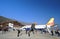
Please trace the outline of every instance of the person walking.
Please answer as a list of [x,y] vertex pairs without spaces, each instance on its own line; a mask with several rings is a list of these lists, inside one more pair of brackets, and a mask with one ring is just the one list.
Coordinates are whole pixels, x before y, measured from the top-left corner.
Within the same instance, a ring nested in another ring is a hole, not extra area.
[[35,24],[34,22],[31,26],[31,28],[29,32],[28,31],[28,35],[29,37],[31,32],[33,32],[34,35],[35,25]]
[[18,31],[17,36],[18,37],[19,37],[20,31],[21,30],[16,30]]

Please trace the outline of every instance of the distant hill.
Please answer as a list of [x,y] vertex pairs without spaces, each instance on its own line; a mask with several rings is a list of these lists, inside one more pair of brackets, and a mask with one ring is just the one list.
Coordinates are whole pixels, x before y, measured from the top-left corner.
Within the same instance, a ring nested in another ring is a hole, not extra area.
[[0,23],[7,21],[16,21],[24,25],[29,25],[33,23],[30,23],[19,21],[8,18],[4,17],[5,16],[0,16]]
[[1,16],[0,17],[0,23],[3,22],[8,21],[12,21],[14,20]]

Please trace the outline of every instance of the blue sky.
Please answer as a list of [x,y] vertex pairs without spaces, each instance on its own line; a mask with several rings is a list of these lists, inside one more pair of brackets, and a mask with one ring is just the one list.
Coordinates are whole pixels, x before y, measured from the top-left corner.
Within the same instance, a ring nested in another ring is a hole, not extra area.
[[37,22],[39,24],[46,24],[51,17],[54,17],[55,19],[55,23],[60,24],[60,0],[0,0],[0,16],[3,16],[8,18],[15,19],[19,21],[28,22],[32,23],[33,22]]

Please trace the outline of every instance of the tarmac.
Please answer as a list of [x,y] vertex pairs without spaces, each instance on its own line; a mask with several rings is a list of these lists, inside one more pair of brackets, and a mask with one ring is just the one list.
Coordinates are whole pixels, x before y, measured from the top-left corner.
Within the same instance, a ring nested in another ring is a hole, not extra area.
[[0,32],[0,39],[60,39],[60,37],[56,36],[52,36],[47,33],[45,34],[44,32],[42,35],[40,31],[38,31],[38,32],[34,34],[31,32],[31,34],[29,38],[28,34],[24,33],[26,32],[24,31],[21,32],[19,37],[17,37],[17,31],[9,31],[4,33],[3,34],[1,30]]

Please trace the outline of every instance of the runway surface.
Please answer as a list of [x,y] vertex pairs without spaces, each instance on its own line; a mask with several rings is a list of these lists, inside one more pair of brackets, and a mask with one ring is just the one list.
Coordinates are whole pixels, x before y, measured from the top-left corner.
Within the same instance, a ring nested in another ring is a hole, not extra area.
[[25,35],[25,31],[22,31],[19,37],[17,37],[17,31],[12,31],[4,33],[3,34],[0,30],[0,39],[60,39],[60,37],[56,36],[52,36],[47,33],[47,34],[42,33],[44,34],[39,33],[41,32],[39,31],[36,33],[35,34],[31,33],[30,38],[26,33]]

